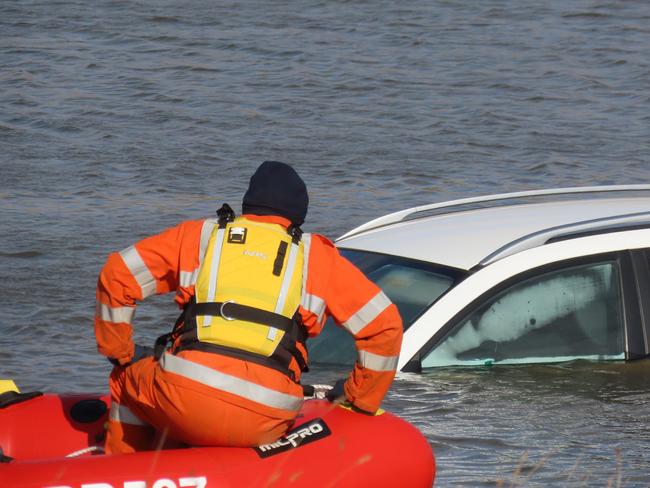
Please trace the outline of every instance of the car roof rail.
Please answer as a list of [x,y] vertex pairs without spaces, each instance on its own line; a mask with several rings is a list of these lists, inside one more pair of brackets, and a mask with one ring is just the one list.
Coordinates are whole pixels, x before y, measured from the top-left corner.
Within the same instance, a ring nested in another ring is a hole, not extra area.
[[482,259],[476,268],[483,267],[508,256],[525,250],[556,242],[610,232],[621,232],[625,231],[650,228],[650,210],[647,211],[593,219],[552,227],[528,234],[506,244]]
[[467,210],[471,208],[490,208],[515,204],[517,199],[532,199],[550,196],[588,194],[650,191],[650,184],[631,184],[629,185],[612,185],[577,187],[532,190],[465,198],[413,207],[388,214],[365,223],[349,231],[336,239],[337,241],[371,230],[408,220],[413,220],[438,215],[442,215]]

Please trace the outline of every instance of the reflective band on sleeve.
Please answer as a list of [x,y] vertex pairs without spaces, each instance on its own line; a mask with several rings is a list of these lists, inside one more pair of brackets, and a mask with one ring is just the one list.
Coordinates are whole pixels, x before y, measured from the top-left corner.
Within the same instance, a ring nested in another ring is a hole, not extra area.
[[304,249],[302,284],[302,293],[301,304],[304,309],[315,314],[317,317],[318,324],[322,323],[326,308],[325,301],[320,297],[307,292],[307,287],[311,241],[311,234],[306,234],[302,235],[301,242],[303,243]]
[[[210,271],[210,275],[208,287],[207,301],[212,302],[216,301],[216,286],[218,271],[225,233],[225,228],[219,228],[214,239],[213,248],[213,252]],[[207,315],[203,317],[203,327],[207,327],[211,325],[212,316]]]
[[148,424],[140,419],[127,407],[123,405],[112,403],[110,408],[109,419],[123,424],[135,425],[142,426],[148,426]]
[[350,317],[347,321],[342,325],[354,335],[358,333],[367,325],[371,322],[392,303],[381,290],[379,293],[363,306],[360,310]]
[[361,366],[376,371],[395,371],[398,363],[398,356],[383,356],[368,352],[369,351],[359,350],[359,362]]
[[297,411],[302,407],[303,397],[297,397],[273,390],[265,387],[193,362],[165,352],[160,361],[160,366],[164,371],[176,374],[210,387],[218,389],[273,408],[291,411]]
[[135,246],[132,246],[120,252],[120,254],[127,267],[141,288],[143,299],[155,294],[156,290],[156,281],[139,254]]
[[117,323],[126,323],[131,324],[135,313],[135,307],[108,307],[110,306],[97,302],[96,315],[102,320]]
[[179,274],[179,285],[182,287],[189,287],[195,285],[198,276],[199,268],[197,268],[193,271],[181,271]]
[[319,324],[321,323],[325,312],[326,306],[325,301],[321,298],[315,295],[309,294],[303,294],[302,301],[301,305],[302,305],[304,309],[313,313],[317,316],[317,320]]
[[199,264],[193,271],[180,271],[179,276],[179,286],[187,288],[195,285],[197,280],[201,264],[203,261],[212,231],[217,223],[214,219],[206,219],[203,224],[201,232],[198,260]]

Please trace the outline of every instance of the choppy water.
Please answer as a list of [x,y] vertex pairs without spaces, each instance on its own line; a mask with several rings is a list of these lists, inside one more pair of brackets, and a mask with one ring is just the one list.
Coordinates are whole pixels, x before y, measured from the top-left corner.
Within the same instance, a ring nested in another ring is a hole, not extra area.
[[[234,1],[0,0],[0,377],[14,377],[24,389],[59,391],[104,390],[108,365],[95,351],[92,330],[95,278],[107,254],[184,219],[210,215],[223,200],[238,205],[252,170],[265,158],[292,162],[309,184],[312,204],[305,229],[336,237],[349,228],[392,210],[449,198],[543,187],[645,182],[650,172],[650,4],[645,1],[410,1]],[[438,486],[650,486],[650,363],[629,365],[582,364],[439,372],[398,378],[384,405],[421,428],[438,455]],[[166,298],[158,298],[138,308],[136,339],[148,341],[167,328],[176,312]],[[317,380],[336,379],[340,371],[319,371],[312,376]]]

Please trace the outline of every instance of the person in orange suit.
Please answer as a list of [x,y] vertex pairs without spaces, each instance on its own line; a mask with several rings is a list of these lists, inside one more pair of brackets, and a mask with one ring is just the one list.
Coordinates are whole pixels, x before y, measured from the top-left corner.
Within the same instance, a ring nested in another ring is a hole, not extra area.
[[[372,414],[378,409],[394,377],[402,339],[402,323],[396,307],[363,273],[339,254],[332,242],[318,234],[303,234],[300,228],[307,214],[308,196],[305,183],[290,165],[266,160],[253,174],[243,200],[240,218],[226,204],[218,212],[219,217],[185,222],[109,256],[98,278],[95,332],[99,351],[115,364],[109,379],[111,402],[106,441],[106,453],[123,453],[153,449],[172,442],[203,446],[255,446],[274,441],[290,428],[302,405],[304,397],[300,379],[308,364],[307,338],[319,335],[328,316],[353,336],[359,356],[343,387],[339,401],[345,401],[355,410]],[[155,352],[132,342],[132,325],[137,303],[152,295],[173,292],[182,313],[171,332],[158,339]]]

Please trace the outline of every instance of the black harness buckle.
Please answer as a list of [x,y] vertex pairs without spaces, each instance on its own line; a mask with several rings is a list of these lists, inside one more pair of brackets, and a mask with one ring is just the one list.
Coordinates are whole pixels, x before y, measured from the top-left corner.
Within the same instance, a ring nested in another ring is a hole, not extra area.
[[235,217],[235,213],[233,209],[226,203],[224,203],[221,208],[219,208],[216,212],[218,216],[219,224],[219,228],[225,228],[228,223],[234,221]]

